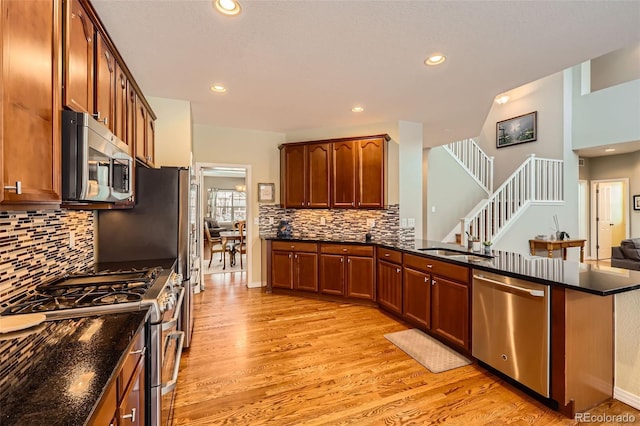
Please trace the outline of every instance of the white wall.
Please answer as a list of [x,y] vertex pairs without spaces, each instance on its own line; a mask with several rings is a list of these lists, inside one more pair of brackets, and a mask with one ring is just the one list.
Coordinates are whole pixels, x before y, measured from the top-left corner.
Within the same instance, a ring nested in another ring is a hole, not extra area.
[[146,97],[149,103],[157,117],[155,124],[155,163],[156,167],[165,166],[177,166],[186,167],[190,166],[192,146],[192,131],[191,108],[190,102],[179,100],[154,97]]
[[615,326],[616,332],[615,339],[616,351],[615,349],[614,397],[640,410],[640,316],[637,311],[640,304],[640,290],[630,292],[621,294],[615,296]]
[[640,79],[640,43],[603,55],[590,61],[591,66],[590,79],[591,92],[607,88],[619,84]]
[[417,123],[402,121],[399,124],[399,163],[401,166],[399,169],[399,193],[400,215],[401,220],[404,218],[415,220],[415,236],[423,236],[422,210],[423,206],[422,200],[423,194],[422,160],[423,142],[423,127],[421,123]]
[[[281,133],[209,126],[194,124],[193,129],[193,147],[194,161],[201,163],[230,164],[246,165],[251,166],[251,176],[246,183],[248,190],[248,203],[253,217],[258,217],[257,183],[275,183],[276,195],[276,203],[279,202],[279,154],[278,145],[285,142],[285,135]],[[248,272],[248,285],[252,287],[267,284],[260,283],[261,271],[261,247],[257,225],[252,222],[248,226],[248,243],[251,268]]]

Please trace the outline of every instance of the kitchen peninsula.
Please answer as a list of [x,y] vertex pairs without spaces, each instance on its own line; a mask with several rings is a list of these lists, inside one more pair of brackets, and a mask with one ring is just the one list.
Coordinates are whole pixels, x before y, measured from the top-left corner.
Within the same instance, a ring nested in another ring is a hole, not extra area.
[[[263,235],[263,253],[268,291],[375,305],[468,355],[473,353],[472,320],[474,281],[485,272],[542,285],[548,290],[548,339],[551,349],[548,354],[549,386],[548,397],[537,394],[532,395],[570,417],[611,397],[613,392],[613,295],[640,289],[640,272],[613,268],[601,269],[596,265],[496,251],[489,257],[463,250],[460,246],[431,241],[416,240],[410,243],[401,243],[395,239],[375,239],[368,243],[364,239],[303,237],[285,239]],[[368,281],[370,272],[373,288],[370,297],[354,296],[348,280],[357,280],[364,269]],[[321,284],[325,276],[331,276],[335,287],[336,277],[347,277],[330,292]],[[368,258],[372,261],[366,268],[355,268],[359,261]],[[415,299],[424,300],[425,306],[416,307]],[[363,249],[371,250],[371,256],[361,254]],[[600,354],[587,360],[586,354]]]

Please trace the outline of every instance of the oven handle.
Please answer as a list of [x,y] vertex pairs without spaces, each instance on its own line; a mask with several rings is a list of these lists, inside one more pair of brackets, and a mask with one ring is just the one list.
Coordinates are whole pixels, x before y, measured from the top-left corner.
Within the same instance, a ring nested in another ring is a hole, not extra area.
[[173,368],[172,377],[168,382],[162,383],[161,388],[161,395],[164,395],[173,390],[176,386],[182,353],[185,334],[183,331],[176,331],[167,335],[167,339],[173,338],[178,339],[178,343],[176,349],[175,363]]
[[175,305],[173,317],[168,321],[162,323],[162,332],[176,327],[181,311],[184,297],[185,289],[181,288],[179,296],[176,304]]

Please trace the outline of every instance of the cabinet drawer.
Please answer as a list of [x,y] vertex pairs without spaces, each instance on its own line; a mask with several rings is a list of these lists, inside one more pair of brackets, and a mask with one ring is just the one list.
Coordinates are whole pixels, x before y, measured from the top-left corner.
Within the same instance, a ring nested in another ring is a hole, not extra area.
[[420,271],[438,275],[462,282],[467,283],[469,282],[469,269],[470,268],[433,259],[409,254],[404,254],[404,266],[406,266]]
[[317,252],[317,243],[299,242],[276,241],[272,241],[272,250],[290,251],[305,252]]
[[402,264],[402,252],[394,250],[378,247],[377,252],[377,257],[379,260],[383,260],[394,263],[398,264]]
[[141,330],[134,338],[134,339],[121,369],[119,377],[119,397],[121,398],[124,394],[125,390],[138,363],[143,357],[145,353],[145,337],[144,330]]
[[359,245],[351,245],[329,244],[321,244],[321,252],[331,254],[355,255],[360,256],[373,256],[373,246]]

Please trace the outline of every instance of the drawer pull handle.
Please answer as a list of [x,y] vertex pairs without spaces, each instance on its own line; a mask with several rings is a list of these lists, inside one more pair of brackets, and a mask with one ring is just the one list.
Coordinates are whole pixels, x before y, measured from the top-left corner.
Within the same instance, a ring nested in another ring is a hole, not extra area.
[[384,255],[385,257],[389,257],[391,255],[389,253],[385,253]]
[[16,194],[20,195],[21,193],[22,195],[21,182],[22,181],[16,181],[15,184],[15,186],[4,186],[4,189],[7,190],[14,190]]
[[131,410],[131,414],[124,415],[123,414],[122,419],[131,419],[130,421],[133,423],[135,423],[136,419],[136,408],[132,408]]
[[146,351],[146,347],[141,348],[143,349],[137,350],[130,352],[130,355],[144,355]]
[[428,268],[432,268],[433,265],[429,264],[427,264],[426,267]]
[[342,250],[343,252],[347,252],[348,249],[344,248]]

